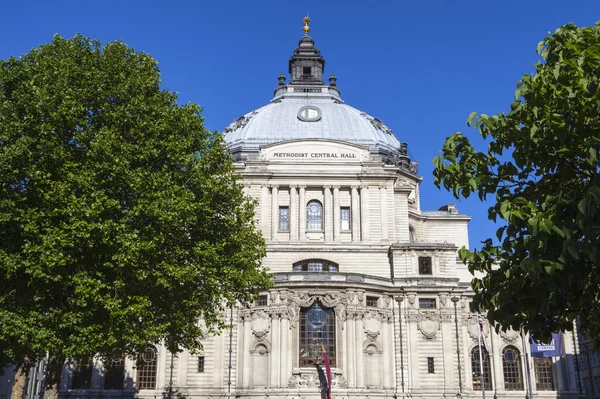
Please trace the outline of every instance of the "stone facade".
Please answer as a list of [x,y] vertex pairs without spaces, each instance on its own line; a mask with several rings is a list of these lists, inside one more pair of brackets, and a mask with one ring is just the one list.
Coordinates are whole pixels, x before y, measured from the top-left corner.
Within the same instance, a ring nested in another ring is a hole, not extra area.
[[[106,369],[96,361],[89,386],[73,389],[73,366],[66,366],[62,388],[63,397],[137,395],[146,398],[174,395],[198,398],[229,396],[239,398],[267,397],[293,399],[319,397],[319,381],[314,363],[322,363],[321,348],[325,348],[332,363],[332,396],[341,398],[396,397],[442,398],[458,396],[481,397],[478,352],[479,328],[476,315],[468,310],[472,295],[469,271],[457,258],[457,249],[468,244],[468,216],[459,213],[454,205],[446,205],[435,211],[421,210],[417,165],[408,156],[407,148],[382,121],[346,105],[341,98],[334,75],[326,86],[323,82],[324,61],[311,38],[305,34],[290,61],[291,83],[287,85],[282,75],[271,103],[236,119],[224,132],[247,194],[256,200],[256,221],[269,245],[264,263],[274,277],[274,288],[260,297],[256,305],[248,309],[234,309],[227,317],[234,325],[220,336],[206,337],[204,353],[199,356],[184,352],[174,357],[161,346],[150,352],[143,377],[130,360],[124,363],[125,381],[121,389],[105,389]],[[487,394],[496,398],[525,398],[528,385],[526,355],[521,334],[511,331],[496,333],[484,319],[484,331],[489,349],[484,362],[488,366]],[[572,354],[573,336],[565,333],[565,356],[549,360],[545,367],[530,360],[533,394],[541,398],[576,395],[578,390]]]

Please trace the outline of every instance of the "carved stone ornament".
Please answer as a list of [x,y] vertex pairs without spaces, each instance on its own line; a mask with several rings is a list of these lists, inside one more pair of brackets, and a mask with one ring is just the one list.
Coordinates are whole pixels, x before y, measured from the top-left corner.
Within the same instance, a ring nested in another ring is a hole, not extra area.
[[253,111],[249,114],[241,116],[233,121],[228,127],[224,129],[224,133],[227,134],[241,128],[245,127],[247,124],[252,118],[254,116],[259,112],[255,110],[256,111]]
[[418,327],[424,336],[428,339],[433,339],[437,333],[439,329],[440,325],[440,315],[436,312],[421,312],[419,316]]
[[[468,326],[468,330],[469,334],[472,339],[477,340],[480,329],[479,324],[478,324],[476,315],[471,315],[467,320]],[[489,335],[489,324],[487,320],[483,320],[483,328],[485,336],[488,337]]]
[[447,300],[448,299],[448,295],[446,294],[440,294],[439,297],[440,297],[440,301],[441,305],[446,306]]
[[[314,390],[319,388],[320,382],[316,371],[300,371],[299,369],[295,369],[292,373],[292,377],[288,380],[288,387],[290,388],[302,390]],[[332,371],[332,383],[331,381],[332,388],[347,388],[347,383],[341,372],[342,371]]]
[[415,182],[405,177],[401,176],[397,178],[394,184],[397,187],[405,186],[406,187],[410,187],[414,188],[416,186]]
[[301,308],[305,308],[310,306],[317,300],[327,308],[333,308],[337,319],[340,326],[343,328],[346,317],[346,309],[348,301],[348,295],[344,292],[335,292],[318,291],[314,292],[297,292],[289,293],[288,300],[288,306],[287,310],[290,316],[290,323],[293,329],[298,324],[298,320]]
[[269,331],[270,325],[267,313],[261,309],[256,311],[252,313],[251,320],[251,329],[253,334],[259,339],[263,338]]
[[371,123],[373,127],[387,134],[394,135],[394,134],[391,129],[384,124],[380,119],[372,117],[364,112],[361,112],[361,115]]
[[415,304],[416,294],[408,294],[408,301],[410,305],[414,305]]
[[519,333],[516,331],[512,330],[508,330],[506,331],[502,331],[501,330],[500,335],[505,342],[514,344],[517,340],[519,337]]

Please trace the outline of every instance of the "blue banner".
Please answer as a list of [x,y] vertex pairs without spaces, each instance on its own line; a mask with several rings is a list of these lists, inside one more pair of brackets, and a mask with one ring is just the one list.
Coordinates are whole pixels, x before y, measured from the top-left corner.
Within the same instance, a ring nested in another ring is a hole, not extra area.
[[562,356],[562,334],[556,334],[552,333],[552,340],[549,344],[541,343],[538,341],[534,341],[532,336],[530,347],[531,355],[533,357],[555,357]]

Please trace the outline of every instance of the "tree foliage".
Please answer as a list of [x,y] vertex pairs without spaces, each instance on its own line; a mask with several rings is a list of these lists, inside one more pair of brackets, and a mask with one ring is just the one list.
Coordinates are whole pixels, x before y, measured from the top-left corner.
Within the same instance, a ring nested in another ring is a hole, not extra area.
[[20,359],[48,354],[53,358],[81,358],[94,354],[108,357],[116,353],[133,357],[150,344],[164,343],[170,351],[199,350],[203,334],[224,327],[222,314],[227,306],[250,303],[257,291],[270,285],[268,275],[260,264],[265,252],[264,242],[254,223],[254,204],[243,192],[221,135],[206,130],[197,104],[178,105],[176,94],[160,88],[160,74],[155,59],[118,41],[103,45],[80,36],[67,40],[56,36],[53,41],[17,58],[0,61],[0,327],[1,359]]
[[473,273],[480,272],[486,275],[472,279],[475,295],[473,307],[486,309],[491,320],[516,329],[523,327],[535,334],[547,337],[551,331],[570,330],[577,315],[583,332],[600,344],[600,122],[600,22],[593,27],[579,28],[572,24],[564,25],[537,46],[542,60],[536,64],[536,73],[521,78],[509,112],[491,116],[472,113],[466,124],[475,127],[488,144],[487,152],[477,152],[466,137],[459,132],[447,138],[440,156],[435,158],[435,183],[453,192],[456,198],[466,197],[476,192],[481,200],[496,196],[488,211],[489,220],[503,220],[497,232],[498,245],[491,238],[484,241],[481,250],[460,249],[459,255]]

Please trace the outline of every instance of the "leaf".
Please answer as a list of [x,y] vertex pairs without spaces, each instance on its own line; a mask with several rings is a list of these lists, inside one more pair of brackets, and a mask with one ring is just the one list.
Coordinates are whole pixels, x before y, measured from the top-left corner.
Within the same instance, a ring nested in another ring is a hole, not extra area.
[[466,124],[469,126],[471,126],[473,120],[476,118],[477,114],[476,112],[472,112],[467,120]]

